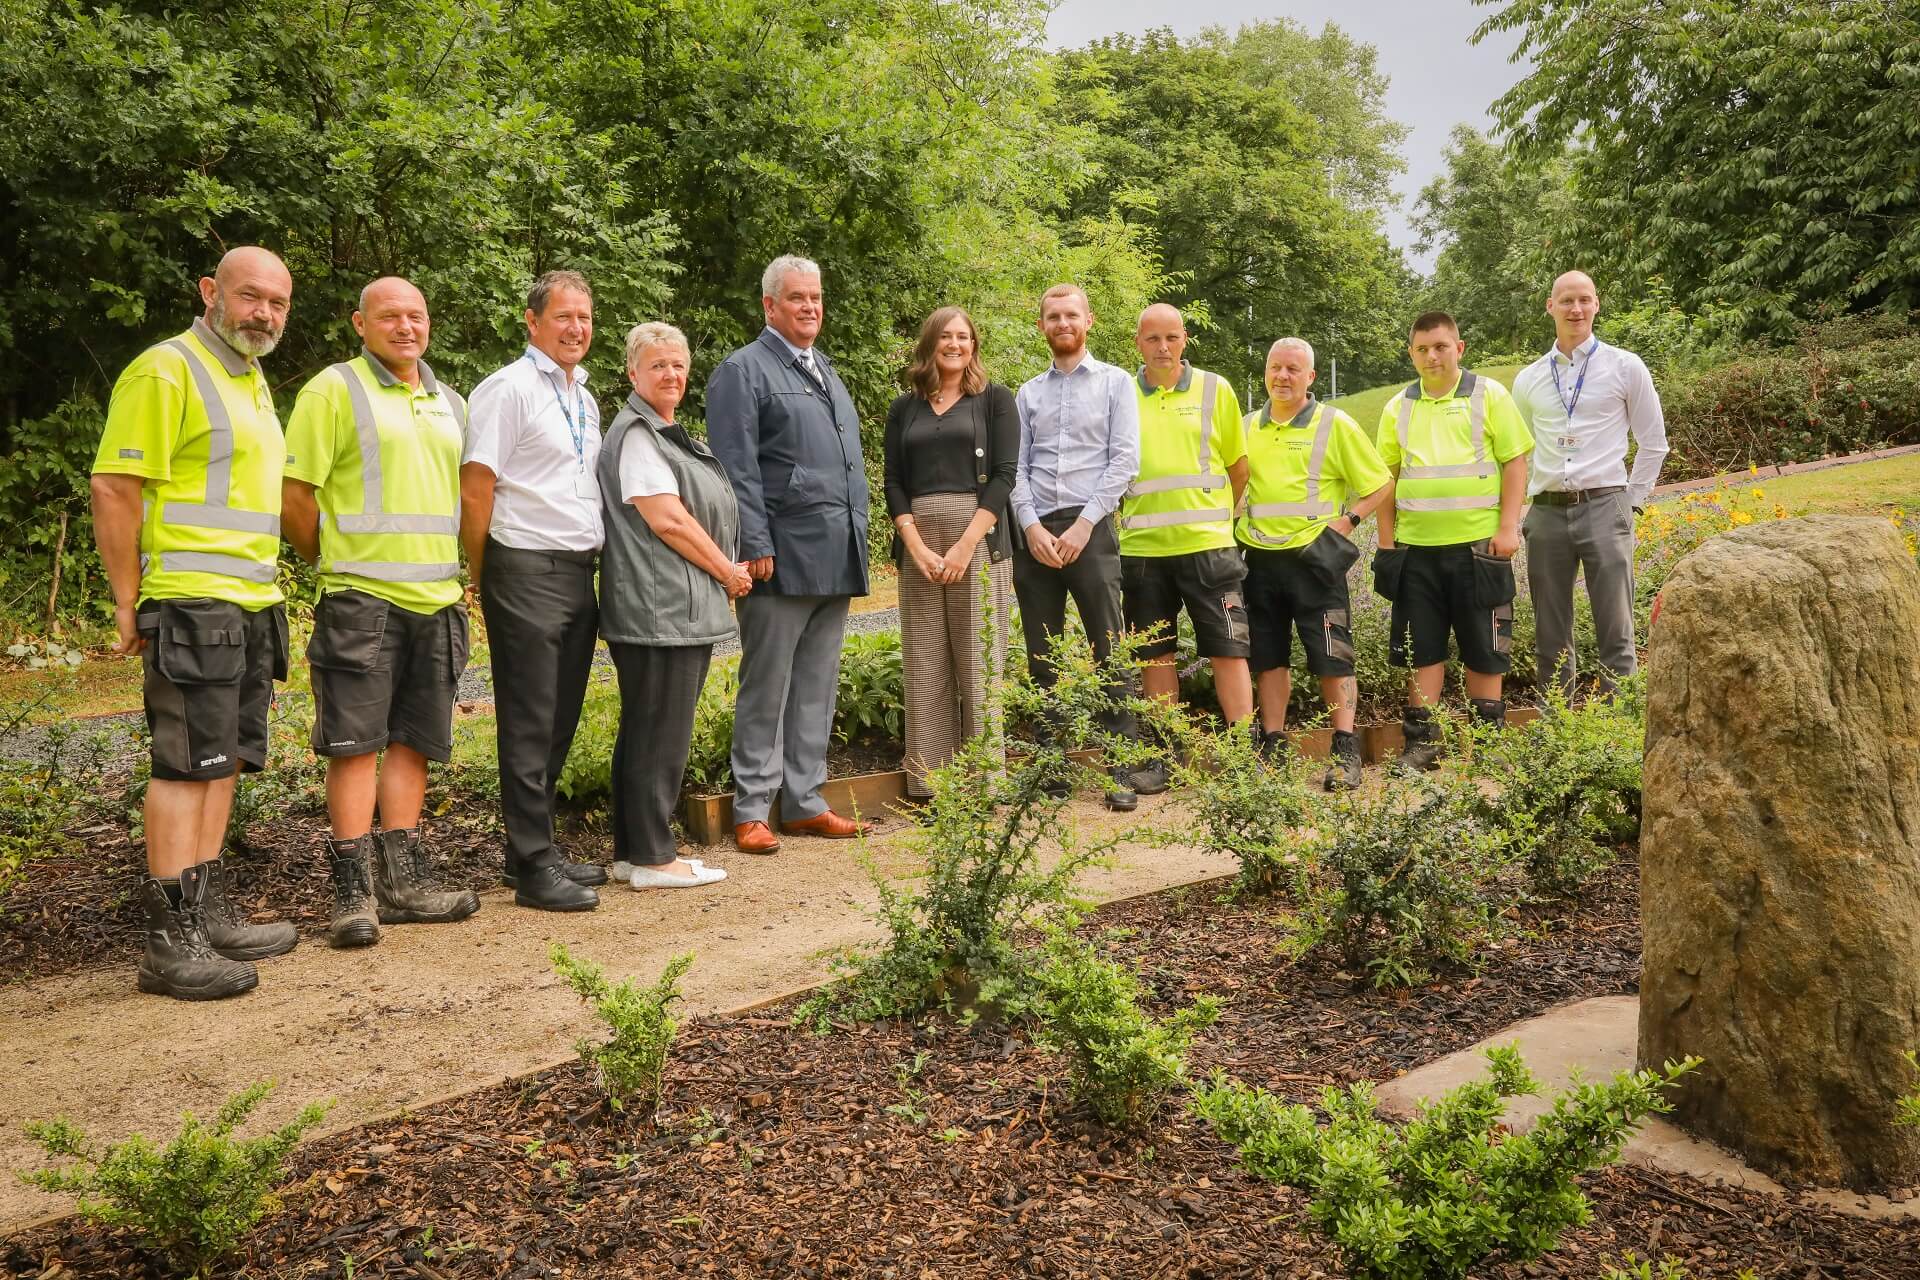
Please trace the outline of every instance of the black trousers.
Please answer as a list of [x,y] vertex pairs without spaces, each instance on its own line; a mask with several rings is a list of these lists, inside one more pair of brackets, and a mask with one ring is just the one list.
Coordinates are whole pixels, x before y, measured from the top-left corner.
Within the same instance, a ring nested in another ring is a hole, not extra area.
[[575,735],[593,658],[598,613],[594,585],[594,553],[526,551],[489,540],[482,571],[481,606],[487,626],[495,701],[502,810],[507,839],[506,862],[509,870],[559,861],[553,843],[554,790]]
[[[1057,677],[1049,660],[1050,638],[1064,630],[1066,603],[1070,595],[1077,608],[1095,658],[1104,662],[1111,652],[1113,636],[1124,630],[1121,584],[1121,562],[1114,522],[1110,516],[1095,527],[1086,547],[1074,562],[1058,570],[1035,560],[1021,539],[1014,553],[1013,584],[1020,608],[1030,676],[1039,687],[1052,688]],[[1056,537],[1066,531],[1081,514],[1078,506],[1041,516],[1040,524]],[[1103,730],[1117,736],[1132,736],[1133,716],[1123,711],[1110,711],[1099,717]],[[1130,691],[1118,685],[1112,691],[1117,698]]]
[[620,722],[612,759],[612,818],[616,861],[658,866],[672,862],[678,856],[671,823],[686,771],[698,700],[709,669],[712,646],[654,646],[615,643],[609,646],[617,673],[621,700]]

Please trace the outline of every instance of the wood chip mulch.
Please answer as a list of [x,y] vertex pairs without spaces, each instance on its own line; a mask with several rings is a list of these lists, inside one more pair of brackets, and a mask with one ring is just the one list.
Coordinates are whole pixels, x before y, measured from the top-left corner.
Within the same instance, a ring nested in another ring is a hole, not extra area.
[[[1141,1135],[1110,1134],[1064,1096],[1064,1063],[1009,1028],[890,1022],[823,1037],[792,1029],[781,1009],[755,1016],[691,1019],[676,1043],[656,1123],[609,1121],[583,1069],[574,1063],[300,1149],[284,1210],[255,1230],[233,1274],[263,1277],[541,1278],[618,1276],[939,1277],[1330,1277],[1344,1274],[1337,1253],[1307,1230],[1304,1197],[1242,1173],[1232,1152],[1174,1103]],[[1328,1084],[1385,1079],[1569,999],[1633,991],[1638,969],[1637,867],[1617,865],[1578,908],[1530,909],[1477,975],[1457,975],[1409,993],[1379,993],[1323,962],[1290,966],[1277,957],[1274,921],[1259,907],[1218,902],[1218,885],[1169,891],[1099,911],[1086,928],[1143,970],[1160,1013],[1206,991],[1228,1000],[1221,1019],[1195,1046],[1195,1073],[1219,1069],[1306,1101]],[[1623,1252],[1680,1258],[1696,1276],[1901,1278],[1920,1276],[1920,1224],[1873,1222],[1622,1166],[1588,1178],[1594,1218],[1536,1263],[1485,1265],[1479,1277],[1598,1277]],[[117,1238],[72,1221],[0,1244],[0,1271],[72,1280],[143,1275],[142,1259]]]

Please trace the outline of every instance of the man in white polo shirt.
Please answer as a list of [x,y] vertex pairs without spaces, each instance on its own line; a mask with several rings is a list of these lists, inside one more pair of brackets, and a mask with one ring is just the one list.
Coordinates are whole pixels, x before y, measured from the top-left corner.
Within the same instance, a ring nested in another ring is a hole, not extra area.
[[606,882],[604,867],[565,860],[552,843],[554,790],[576,731],[593,656],[598,616],[594,577],[604,532],[595,468],[600,446],[599,411],[581,366],[592,338],[592,296],[584,276],[560,269],[536,279],[527,300],[528,347],[520,358],[489,376],[473,391],[461,475],[461,536],[472,582],[478,586],[490,644],[503,815],[506,831],[505,880],[516,889],[516,904],[546,910],[591,910],[599,901],[591,885]]
[[[1571,692],[1577,675],[1573,642],[1573,588],[1576,575],[1583,575],[1591,604],[1602,668],[1597,677],[1604,691],[1636,670],[1633,569],[1635,513],[1647,502],[1668,451],[1662,408],[1648,369],[1636,354],[1601,342],[1592,332],[1599,302],[1593,281],[1581,271],[1570,271],[1555,279],[1546,308],[1556,327],[1556,345],[1516,377],[1512,395],[1535,440],[1529,487],[1531,505],[1523,522],[1540,679],[1556,678]],[[1629,438],[1637,445],[1630,477],[1626,466]]]

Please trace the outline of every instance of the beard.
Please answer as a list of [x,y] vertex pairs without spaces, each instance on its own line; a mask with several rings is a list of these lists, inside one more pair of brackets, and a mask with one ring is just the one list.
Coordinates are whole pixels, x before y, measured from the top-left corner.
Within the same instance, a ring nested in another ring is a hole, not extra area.
[[257,358],[271,353],[277,345],[281,330],[268,324],[260,323],[234,324],[229,316],[223,299],[216,299],[209,310],[208,321],[210,327],[225,341],[236,350],[247,356]]
[[1049,331],[1045,336],[1051,351],[1057,356],[1068,356],[1082,349],[1085,343],[1085,333],[1063,334],[1055,334]]

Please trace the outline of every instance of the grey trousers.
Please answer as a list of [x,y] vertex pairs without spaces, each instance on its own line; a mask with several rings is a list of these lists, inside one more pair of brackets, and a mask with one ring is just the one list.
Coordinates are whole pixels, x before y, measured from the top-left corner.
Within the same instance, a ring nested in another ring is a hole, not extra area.
[[773,795],[780,792],[782,821],[799,821],[825,812],[829,806],[819,792],[827,777],[826,755],[834,718],[840,661],[849,596],[777,596],[757,590],[736,602],[741,650],[731,761],[735,787],[734,824],[769,820]]
[[1573,646],[1575,577],[1585,577],[1603,670],[1596,675],[1602,688],[1611,691],[1617,679],[1632,675],[1636,669],[1633,566],[1634,550],[1633,514],[1629,493],[1625,490],[1572,506],[1531,505],[1523,522],[1531,600],[1534,612],[1539,679],[1554,677],[1570,692],[1578,674]]
[[639,865],[661,866],[676,860],[677,848],[671,825],[686,770],[698,701],[708,672],[712,646],[657,646],[616,643],[609,645],[618,678],[621,700],[620,722],[612,759],[612,822],[616,860]]

